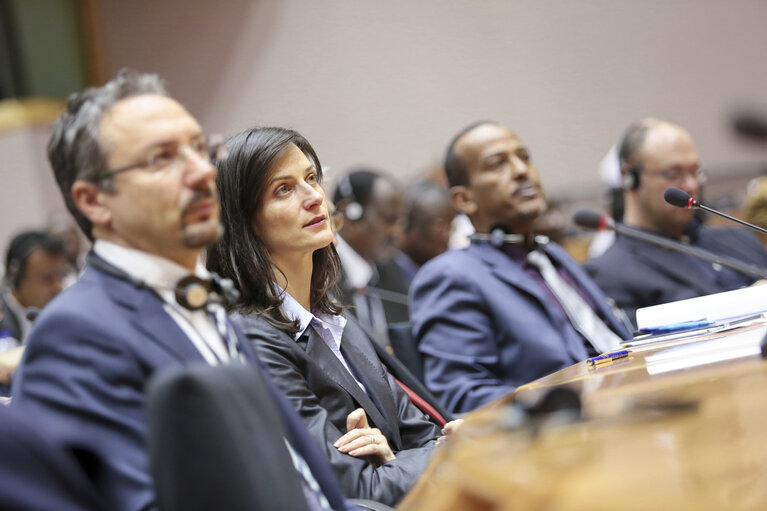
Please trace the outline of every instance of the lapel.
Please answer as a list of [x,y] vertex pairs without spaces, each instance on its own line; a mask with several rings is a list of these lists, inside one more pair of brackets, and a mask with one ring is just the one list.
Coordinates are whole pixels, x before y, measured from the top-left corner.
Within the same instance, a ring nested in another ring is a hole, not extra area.
[[476,243],[469,246],[468,250],[476,255],[488,265],[493,275],[503,282],[526,293],[536,300],[552,320],[557,317],[553,312],[548,297],[538,284],[519,266],[500,250],[487,243]]
[[670,280],[695,290],[701,295],[716,293],[721,291],[718,286],[698,270],[697,264],[691,264],[687,255],[656,247],[652,245],[624,237],[629,253],[633,252],[637,259],[647,266],[652,268]]
[[615,313],[610,307],[607,298],[601,290],[588,276],[585,272],[566,252],[562,247],[553,243],[547,243],[544,247],[544,251],[549,255],[550,259],[563,267],[580,287],[589,297],[608,326],[623,339],[632,339],[632,333],[618,318]]
[[95,272],[93,277],[109,282],[105,287],[107,292],[117,305],[125,309],[125,315],[134,327],[145,335],[148,340],[157,344],[180,360],[185,361],[204,361],[204,359],[187,336],[167,313],[164,309],[162,300],[151,290],[144,288],[139,288],[127,281],[107,274],[97,268],[89,267],[88,272]]
[[[392,428],[375,403],[366,392],[362,390],[347,370],[313,328],[309,327],[303,337],[306,341],[299,342],[299,346],[304,347],[304,342],[306,353],[310,360],[319,366],[323,373],[349,394],[365,411],[371,422],[382,431],[387,438],[396,438],[400,444],[398,430]],[[353,349],[351,356],[347,357],[350,352],[346,348],[345,344],[350,344],[345,327],[342,341],[343,353],[349,364],[355,367],[360,375],[362,382],[370,392],[380,396],[380,390],[378,386],[368,386],[364,373],[369,370],[363,363],[361,367],[357,365],[360,361]]]
[[395,448],[401,448],[401,440],[399,432],[398,421],[399,416],[392,392],[387,380],[386,373],[372,346],[375,341],[368,338],[362,330],[358,328],[355,322],[348,321],[344,330],[341,346],[342,353],[347,361],[356,371],[385,420],[386,426],[392,433],[386,437],[393,439]]

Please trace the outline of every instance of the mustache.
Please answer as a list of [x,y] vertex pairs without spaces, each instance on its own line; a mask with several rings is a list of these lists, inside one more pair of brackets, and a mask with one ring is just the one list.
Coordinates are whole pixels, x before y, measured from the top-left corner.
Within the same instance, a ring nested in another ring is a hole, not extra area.
[[204,189],[195,190],[193,195],[188,199],[181,209],[182,209],[182,212],[186,212],[200,202],[211,198],[218,202],[218,195],[213,187]]
[[533,188],[540,192],[543,190],[540,184],[532,180],[528,179],[517,183],[517,185],[513,193],[513,195],[520,193],[524,190],[529,188]]

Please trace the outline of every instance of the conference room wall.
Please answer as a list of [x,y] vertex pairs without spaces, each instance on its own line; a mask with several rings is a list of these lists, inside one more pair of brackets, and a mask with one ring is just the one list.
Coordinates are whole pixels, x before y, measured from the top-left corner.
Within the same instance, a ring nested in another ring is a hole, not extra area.
[[[767,159],[766,146],[741,143],[731,133],[727,117],[738,104],[767,110],[767,68],[762,64],[767,41],[767,3],[760,0],[645,0],[405,1],[373,2],[278,0],[166,0],[104,0],[98,4],[100,51],[107,76],[126,66],[163,74],[172,93],[183,101],[209,131],[234,132],[254,124],[291,126],[305,133],[333,174],[353,164],[370,163],[407,178],[440,163],[447,141],[462,126],[477,119],[494,118],[516,129],[531,150],[550,196],[594,197],[603,190],[596,167],[628,122],[648,114],[671,118],[690,128],[706,164],[717,172],[755,168]],[[45,197],[29,205],[54,203]]]
[[600,191],[597,164],[630,121],[651,114],[674,119],[691,129],[707,162],[718,168],[723,162],[766,161],[767,149],[740,146],[733,140],[727,122],[730,109],[739,103],[767,108],[767,66],[762,65],[767,42],[767,3],[759,0],[645,0],[405,1],[373,2],[278,0],[181,1],[109,0],[102,3],[104,54],[109,75],[125,64],[156,71],[167,77],[171,90],[182,99],[209,129],[230,132],[255,124],[289,125],[303,132],[334,171],[359,163],[372,163],[404,177],[440,161],[448,139],[462,126],[477,119],[493,118],[513,126],[528,145],[551,194]]

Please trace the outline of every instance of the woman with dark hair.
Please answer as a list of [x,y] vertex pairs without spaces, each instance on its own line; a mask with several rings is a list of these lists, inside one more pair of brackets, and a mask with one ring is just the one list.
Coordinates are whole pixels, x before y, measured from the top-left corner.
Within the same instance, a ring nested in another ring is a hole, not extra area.
[[330,298],[338,278],[341,266],[332,243],[333,237],[322,184],[322,169],[316,154],[304,137],[294,131],[280,128],[248,129],[227,141],[228,157],[218,163],[217,185],[221,198],[221,218],[226,230],[221,240],[208,253],[207,268],[235,281],[242,293],[239,301],[233,308],[234,320],[254,342],[260,357],[278,386],[290,400],[328,456],[348,497],[371,499],[392,505],[399,501],[426,466],[441,431],[415,406],[382,364],[368,334]]

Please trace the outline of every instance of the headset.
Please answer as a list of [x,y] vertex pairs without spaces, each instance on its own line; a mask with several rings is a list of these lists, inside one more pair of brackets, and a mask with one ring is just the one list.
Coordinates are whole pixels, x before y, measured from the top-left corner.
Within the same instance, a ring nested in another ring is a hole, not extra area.
[[26,231],[14,237],[9,246],[6,258],[6,273],[5,278],[14,290],[20,285],[21,278],[26,262],[33,252],[39,248],[49,251],[64,254],[65,250],[63,243],[57,238],[52,235],[42,231]]
[[[516,244],[527,245],[531,241],[526,236],[519,234],[508,234],[508,227],[502,224],[496,224],[491,227],[489,234],[481,233],[475,233],[469,236],[470,241],[488,242],[493,246],[499,248],[507,244]],[[532,241],[535,245],[546,245],[549,241],[549,237],[541,235],[536,235]]]
[[354,222],[358,221],[364,216],[364,208],[356,199],[350,177],[350,173],[346,173],[339,182],[338,187],[342,200],[345,204],[344,217],[348,220]]
[[[211,303],[225,305],[235,303],[240,295],[233,282],[229,279],[225,279],[214,273],[211,273],[211,280],[205,280],[195,275],[189,275],[179,280],[174,288],[174,295],[178,304],[189,310],[199,310]],[[111,276],[128,282],[140,289],[146,289],[154,292],[154,289],[145,282],[104,261],[90,252],[87,256],[88,264],[101,271]]]
[[638,168],[632,167],[627,172],[622,175],[622,185],[623,189],[629,191],[638,189],[640,185],[640,173]]

